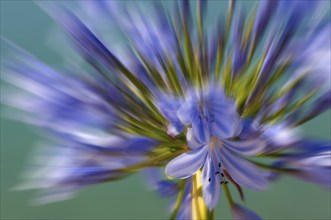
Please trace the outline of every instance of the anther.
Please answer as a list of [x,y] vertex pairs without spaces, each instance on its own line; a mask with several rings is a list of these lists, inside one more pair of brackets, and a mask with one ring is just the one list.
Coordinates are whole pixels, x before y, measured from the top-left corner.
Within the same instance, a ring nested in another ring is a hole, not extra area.
[[221,173],[221,176],[224,177],[224,175],[225,174]]
[[209,178],[208,181],[209,183],[211,180],[211,178]]
[[214,173],[216,174],[214,175],[216,175],[221,173],[218,171]]
[[219,163],[218,166],[221,167],[221,163]]

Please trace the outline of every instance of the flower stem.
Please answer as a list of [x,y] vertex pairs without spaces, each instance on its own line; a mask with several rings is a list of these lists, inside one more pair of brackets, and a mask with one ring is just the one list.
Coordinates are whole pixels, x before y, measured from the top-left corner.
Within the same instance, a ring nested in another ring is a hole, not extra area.
[[231,207],[235,206],[234,205],[234,202],[229,189],[227,184],[222,184],[224,190],[228,201],[230,206]]
[[214,209],[213,209],[209,211],[208,214],[208,219],[213,220],[214,218]]
[[299,172],[296,169],[288,168],[277,167],[270,165],[265,164],[251,160],[249,160],[249,161],[262,168],[265,169],[278,172],[283,173],[287,173],[287,174]]
[[209,219],[208,216],[208,210],[206,206],[202,197],[202,192],[201,185],[202,187],[201,176],[201,172],[200,170],[193,176],[192,177],[192,219],[197,220],[205,219]]
[[171,215],[170,219],[173,220],[176,218],[178,212],[182,202],[184,194],[185,189],[185,185],[186,181],[180,181],[179,186],[180,189],[178,194],[176,202],[175,207]]

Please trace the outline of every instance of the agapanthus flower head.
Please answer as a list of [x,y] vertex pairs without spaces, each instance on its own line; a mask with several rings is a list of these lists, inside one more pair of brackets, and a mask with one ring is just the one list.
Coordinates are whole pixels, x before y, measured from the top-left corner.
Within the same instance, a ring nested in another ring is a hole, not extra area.
[[[51,137],[52,143],[48,153],[42,153],[42,158],[27,177],[28,181],[18,188],[40,188],[46,190],[39,201],[44,203],[68,198],[80,188],[94,184],[119,180],[135,172],[148,169],[151,188],[172,199],[172,219],[212,219],[220,197],[227,199],[235,219],[261,219],[258,215],[234,201],[230,187],[234,186],[244,201],[244,188],[256,190],[266,190],[270,183],[283,174],[292,176],[330,188],[330,141],[306,139],[298,130],[301,125],[330,109],[330,19],[325,8],[331,8],[325,1],[304,2],[292,1],[263,1],[256,3],[258,8],[244,7],[244,3],[229,0],[227,10],[219,12],[207,27],[207,1],[199,1],[193,7],[190,1],[178,1],[170,3],[172,10],[157,2],[148,3],[148,12],[142,7],[134,7],[126,2],[98,1],[76,2],[74,9],[62,3],[38,3],[65,31],[81,61],[73,66],[55,70],[7,40],[2,42],[14,55],[3,62],[6,72],[4,80],[21,89],[22,94],[10,88],[1,102],[21,111],[16,117],[39,126]],[[154,173],[164,172],[163,178]]]
[[189,95],[177,111],[177,116],[182,123],[191,127],[187,128],[186,139],[191,151],[183,154],[171,161],[167,166],[165,172],[170,176],[177,178],[186,178],[195,174],[203,166],[202,174],[203,194],[206,204],[210,209],[214,208],[219,197],[220,189],[220,184],[224,184],[228,183],[227,178],[223,173],[227,169],[229,178],[233,179],[241,185],[249,187],[253,189],[262,189],[266,187],[267,181],[263,172],[253,165],[241,158],[241,156],[251,156],[259,154],[265,147],[265,141],[262,139],[254,138],[247,140],[230,140],[238,137],[242,130],[242,126],[240,117],[236,111],[236,107],[234,101],[226,97],[222,90],[213,88],[206,89],[205,94],[201,94],[201,91]]

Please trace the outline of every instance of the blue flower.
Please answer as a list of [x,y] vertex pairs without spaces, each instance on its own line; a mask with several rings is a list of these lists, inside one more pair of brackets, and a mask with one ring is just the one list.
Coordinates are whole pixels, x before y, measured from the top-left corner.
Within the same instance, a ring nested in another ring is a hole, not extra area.
[[275,162],[275,166],[279,168],[289,168],[294,170],[288,174],[303,180],[320,185],[328,189],[331,189],[331,142],[329,141],[303,140],[302,140],[294,146],[295,153],[289,153],[283,156],[282,158]]
[[234,218],[234,219],[239,220],[261,220],[262,218],[252,211],[238,204],[234,204],[232,208],[231,206],[231,211]]
[[87,148],[79,144],[67,142],[66,144],[53,144],[48,147],[42,146],[39,151],[35,152],[31,166],[29,166],[24,176],[24,182],[15,188],[19,190],[26,189],[40,189],[42,190],[33,202],[36,204],[43,204],[72,198],[81,188],[100,183],[121,179],[131,173],[124,170],[128,167],[145,162],[147,157],[140,155],[113,155],[103,150]]
[[180,133],[184,131],[184,126],[181,122],[177,116],[177,112],[180,106],[180,101],[178,98],[169,96],[164,94],[159,96],[160,101],[158,101],[158,104],[160,111],[163,115],[169,122],[168,126],[167,127],[167,133],[172,136],[175,136]]
[[240,118],[236,111],[236,107],[233,101],[225,96],[222,90],[214,88],[209,88],[205,94],[190,94],[189,98],[183,103],[177,112],[177,116],[183,124],[190,126],[187,130],[186,139],[191,151],[182,154],[168,163],[165,170],[166,174],[172,177],[185,179],[193,175],[203,166],[202,173],[202,189],[205,202],[209,209],[213,209],[217,203],[221,188],[219,185],[228,182],[224,173],[225,169],[235,182],[241,185],[253,189],[263,189],[267,187],[267,180],[265,174],[253,164],[245,160],[242,156],[251,156],[259,154],[265,148],[265,142],[261,139],[257,138],[245,140],[234,140],[233,138],[239,135],[242,129]]
[[236,111],[236,107],[233,100],[226,97],[223,91],[219,88],[210,86],[210,88],[205,91],[192,91],[188,94],[184,103],[180,107],[177,112],[177,116],[182,123],[187,126],[191,124],[193,135],[199,143],[209,143],[211,136],[215,136],[221,139],[224,139],[234,137],[238,135],[241,129],[240,118]]
[[244,139],[249,139],[259,137],[266,141],[266,146],[263,151],[263,153],[268,153],[293,147],[296,144],[300,141],[300,131],[298,128],[294,128],[286,123],[268,124],[262,124],[255,120],[247,119],[243,121],[243,128],[239,138]]
[[200,1],[197,5],[197,16],[192,17],[190,1],[173,4],[173,13],[167,13],[160,3],[153,3],[145,8],[152,16],[137,5],[132,9],[128,4],[103,1],[89,1],[76,5],[83,10],[70,10],[60,6],[40,4],[68,32],[76,51],[82,59],[67,71],[56,71],[12,44],[8,44],[17,59],[11,59],[4,62],[11,74],[4,75],[8,82],[25,90],[21,97],[6,96],[2,102],[29,113],[24,119],[45,129],[58,142],[48,151],[42,152],[35,162],[32,173],[27,176],[28,181],[20,188],[43,188],[44,192],[39,201],[43,203],[69,198],[82,187],[120,179],[136,171],[157,166],[157,171],[164,167],[167,175],[178,179],[151,177],[152,188],[172,200],[173,218],[184,219],[211,217],[223,188],[235,219],[261,219],[256,214],[234,202],[226,183],[232,183],[237,188],[243,201],[242,186],[255,190],[265,189],[272,178],[284,173],[330,188],[330,143],[301,139],[296,133],[296,127],[313,118],[330,108],[330,23],[326,11],[317,10],[328,4],[318,1],[302,3],[281,0],[260,2],[257,13],[244,13],[239,3],[230,1],[226,19],[219,19],[211,41],[205,22],[207,6],[206,1]]
[[[143,172],[147,178],[147,183],[149,183],[150,187],[163,197],[170,197],[171,201],[170,207],[173,212],[173,217],[176,219],[192,219],[192,182],[189,178],[183,185],[181,181],[168,179],[160,175],[161,173],[164,174],[162,169],[156,168],[149,168],[143,171]],[[181,203],[176,205],[176,201],[178,198],[179,194],[182,189],[184,194],[181,196]]]
[[[15,59],[9,60],[5,62],[5,66],[11,73],[4,76],[5,80],[21,88],[23,92],[19,95],[12,96],[8,95],[2,101],[11,106],[24,112],[24,120],[50,130],[57,133],[74,135],[80,133],[96,134],[106,128],[111,129],[118,120],[115,114],[114,105],[123,106],[122,95],[117,93],[113,86],[109,85],[105,85],[97,80],[99,86],[94,88],[93,84],[76,75],[66,75],[54,70],[31,55],[8,42],[4,43],[14,51]],[[101,87],[106,87],[107,92],[118,95],[116,97],[100,92],[104,89]]]

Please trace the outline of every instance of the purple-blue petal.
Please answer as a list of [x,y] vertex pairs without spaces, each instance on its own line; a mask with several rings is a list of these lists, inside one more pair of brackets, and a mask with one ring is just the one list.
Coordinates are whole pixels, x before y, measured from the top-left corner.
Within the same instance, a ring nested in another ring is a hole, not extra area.
[[200,143],[197,139],[193,133],[192,129],[190,128],[187,129],[186,139],[189,147],[193,150],[197,149],[203,145],[203,144]]
[[165,169],[165,173],[169,176],[176,178],[184,179],[189,177],[195,174],[201,167],[204,163],[207,155],[207,148],[204,146],[201,148],[184,153],[175,158],[168,163]]
[[261,190],[266,188],[268,184],[266,173],[263,172],[253,164],[242,158],[236,155],[225,147],[221,147],[221,155],[222,161],[226,169],[231,176],[238,184],[254,190]]
[[247,156],[253,156],[263,152],[266,146],[266,141],[260,138],[253,138],[255,139],[243,140],[221,140],[224,142],[224,146],[231,150],[232,151],[240,155]]
[[195,103],[191,100],[187,100],[181,105],[177,112],[177,116],[180,121],[185,125],[189,125],[192,124],[193,120],[197,117],[197,111],[196,106],[194,106]]
[[192,129],[194,137],[195,136],[199,143],[208,143],[210,140],[210,135],[208,122],[201,116],[195,118],[192,124]]
[[221,189],[220,184],[220,175],[215,175],[215,170],[213,164],[212,159],[208,156],[204,165],[201,178],[202,184],[202,192],[205,203],[209,210],[211,210],[216,207],[217,203],[219,199]]

